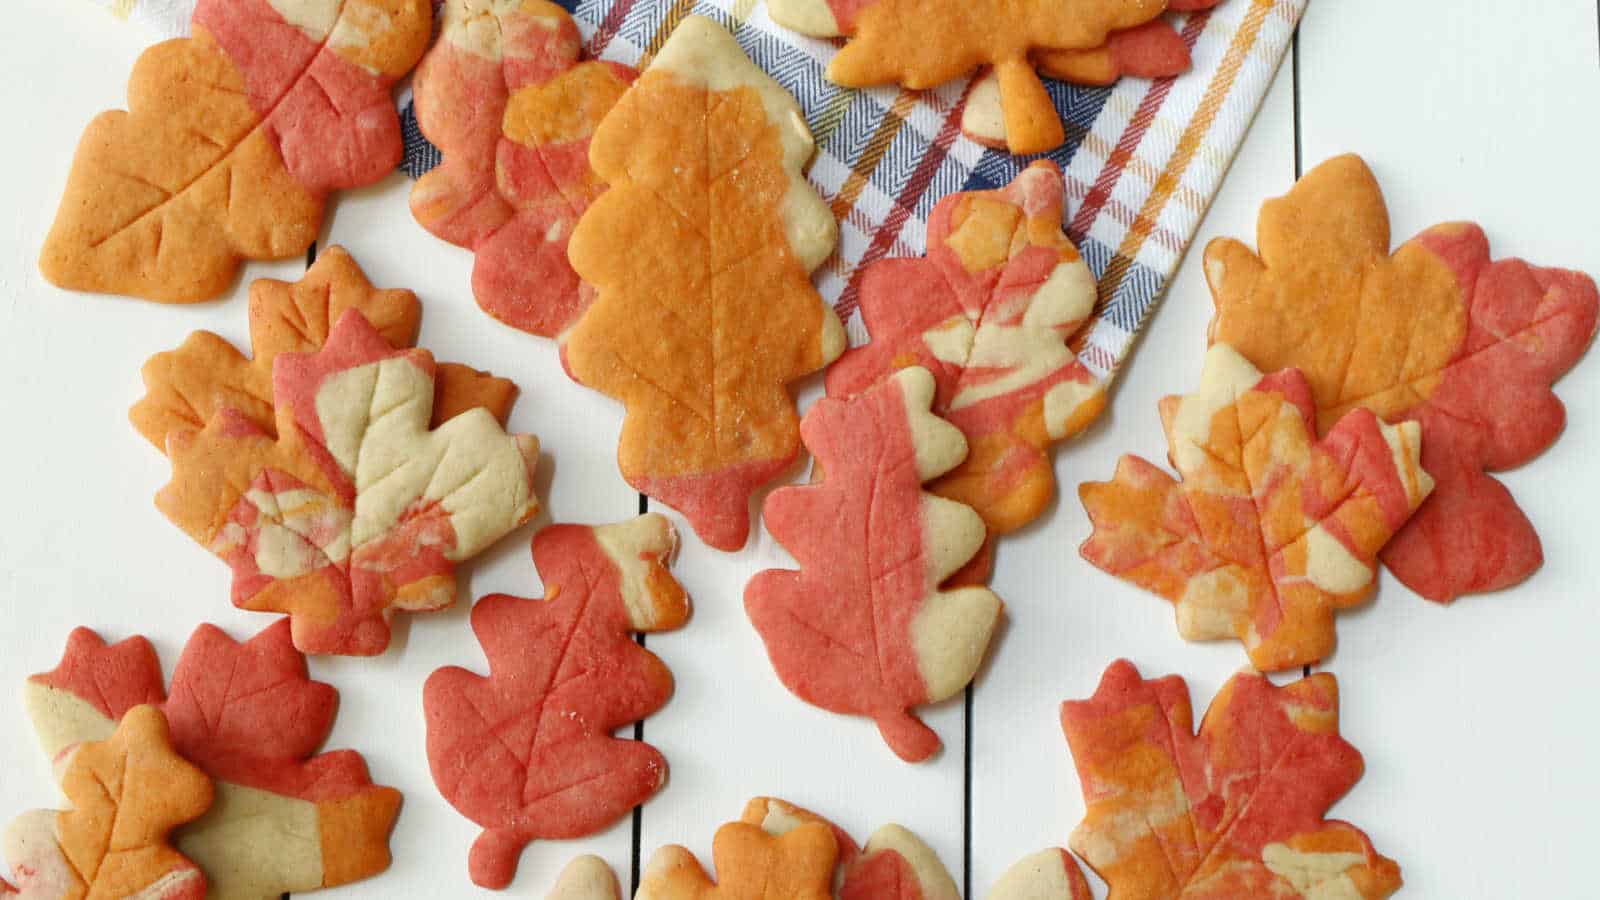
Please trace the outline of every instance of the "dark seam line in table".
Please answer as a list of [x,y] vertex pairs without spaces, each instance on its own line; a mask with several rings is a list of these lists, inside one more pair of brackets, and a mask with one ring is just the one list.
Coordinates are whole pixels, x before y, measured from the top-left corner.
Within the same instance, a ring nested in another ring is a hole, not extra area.
[[974,693],[974,687],[969,683],[965,691],[964,706],[964,772],[963,795],[963,897],[971,897],[972,819],[972,802]]
[[308,247],[306,257],[306,267],[308,271],[314,265],[317,255],[317,243],[314,239]]
[[[642,867],[642,835],[643,803],[634,808],[632,816],[630,874],[630,890],[628,896],[634,896],[638,892]],[[637,741],[644,741],[644,723],[642,719],[634,724],[633,738]],[[648,512],[648,497],[642,493],[638,494],[638,513],[642,515]],[[641,648],[646,647],[646,636],[641,633],[636,635],[636,641]]]
[[[1291,42],[1291,70],[1293,103],[1294,147],[1294,174],[1297,183],[1303,175],[1303,142],[1299,26],[1297,25]],[[1302,677],[1309,677],[1312,673],[1312,664],[1302,665]]]
[[1294,175],[1297,182],[1301,179],[1303,172],[1303,151],[1301,81],[1300,75],[1301,69],[1300,62],[1299,27],[1297,26],[1292,38],[1291,49],[1291,65],[1294,137]]

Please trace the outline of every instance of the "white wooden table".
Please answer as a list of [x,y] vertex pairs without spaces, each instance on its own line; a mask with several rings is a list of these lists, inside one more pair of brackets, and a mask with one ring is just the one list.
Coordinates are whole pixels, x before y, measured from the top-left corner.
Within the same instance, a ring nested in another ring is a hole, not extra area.
[[[1056,456],[1065,495],[1042,522],[1002,545],[994,588],[1008,601],[1009,619],[966,709],[958,699],[929,715],[947,748],[934,762],[913,767],[894,760],[867,721],[835,717],[800,703],[780,687],[741,608],[747,576],[785,557],[764,534],[737,555],[706,549],[686,526],[677,571],[697,602],[690,627],[649,641],[676,673],[677,695],[643,730],[672,762],[671,784],[637,816],[590,840],[531,846],[509,895],[542,897],[560,866],[576,852],[600,852],[622,875],[661,844],[680,841],[708,860],[712,833],[752,796],[773,793],[828,814],[858,836],[896,820],[927,838],[974,898],[1023,853],[1064,842],[1083,809],[1057,718],[1058,702],[1091,694],[1106,663],[1126,655],[1150,675],[1184,674],[1200,709],[1244,657],[1237,644],[1187,645],[1177,638],[1168,605],[1091,569],[1075,552],[1089,528],[1071,488],[1109,475],[1121,452],[1164,457],[1155,401],[1195,384],[1211,307],[1196,252],[1189,256],[1115,391],[1106,421]],[[77,134],[97,110],[122,105],[125,75],[146,38],[79,0],[10,0],[0,39],[0,107],[8,121],[0,162],[0,589],[0,685],[54,666],[71,626],[87,623],[112,640],[140,631],[153,639],[169,670],[191,628],[208,620],[243,638],[271,621],[230,607],[227,569],[159,516],[148,499],[167,478],[167,465],[125,421],[143,359],[202,327],[246,344],[244,283],[230,300],[184,309],[63,293],[42,282],[34,262],[62,189]],[[1565,437],[1531,467],[1502,476],[1544,536],[1547,565],[1524,587],[1435,607],[1386,577],[1376,603],[1339,619],[1340,648],[1327,666],[1342,682],[1344,734],[1366,754],[1367,776],[1332,814],[1355,822],[1404,868],[1407,898],[1583,897],[1590,894],[1600,775],[1594,684],[1600,681],[1600,562],[1593,513],[1600,491],[1600,352],[1593,353],[1558,386],[1570,414]],[[1345,150],[1365,154],[1387,190],[1397,240],[1437,221],[1472,218],[1484,224],[1498,253],[1600,274],[1600,9],[1590,0],[1412,0],[1312,0],[1293,59],[1285,65],[1199,237],[1252,236],[1259,202],[1286,191],[1298,170]],[[544,441],[548,521],[618,521],[640,509],[612,462],[620,408],[562,376],[553,345],[494,324],[470,302],[467,254],[429,238],[407,214],[407,181],[398,174],[335,205],[320,243],[346,245],[380,286],[409,286],[425,299],[423,347],[516,379],[523,389],[511,425]],[[477,832],[433,788],[424,756],[421,681],[449,662],[484,669],[460,607],[398,625],[396,645],[379,660],[316,659],[312,672],[340,689],[344,703],[330,746],[362,750],[378,780],[406,793],[388,875],[326,894],[330,898],[469,897],[465,852]],[[13,686],[0,693],[0,818],[58,801]],[[469,593],[540,593],[527,551],[530,526],[469,568]],[[297,278],[303,264],[249,265],[244,277]]]

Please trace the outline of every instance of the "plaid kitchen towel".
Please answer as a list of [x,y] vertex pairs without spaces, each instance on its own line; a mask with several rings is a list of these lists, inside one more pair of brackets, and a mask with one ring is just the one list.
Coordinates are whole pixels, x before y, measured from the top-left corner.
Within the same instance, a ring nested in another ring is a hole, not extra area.
[[[1171,278],[1271,82],[1308,0],[1226,0],[1213,10],[1174,19],[1195,60],[1192,71],[1171,80],[1124,79],[1111,88],[1086,88],[1046,82],[1067,126],[1067,144],[1046,155],[1060,165],[1066,177],[1070,235],[1100,281],[1096,319],[1077,349],[1090,371],[1107,379],[1124,360],[1132,342]],[[959,134],[959,122],[966,81],[919,93],[888,88],[859,91],[833,86],[822,75],[837,45],[803,37],[775,25],[758,0],[559,0],[576,17],[592,52],[603,58],[636,65],[662,45],[675,26],[691,13],[707,15],[730,27],[749,56],[799,99],[814,130],[819,150],[810,174],[841,220],[841,251],[819,272],[819,286],[849,324],[853,344],[867,337],[856,311],[858,276],[865,266],[884,257],[922,255],[927,218],[937,200],[951,193],[1006,185],[1031,160],[984,148]],[[185,33],[193,0],[93,0],[170,36]],[[402,167],[415,178],[439,163],[439,153],[418,132],[408,97],[400,97],[408,149]]]

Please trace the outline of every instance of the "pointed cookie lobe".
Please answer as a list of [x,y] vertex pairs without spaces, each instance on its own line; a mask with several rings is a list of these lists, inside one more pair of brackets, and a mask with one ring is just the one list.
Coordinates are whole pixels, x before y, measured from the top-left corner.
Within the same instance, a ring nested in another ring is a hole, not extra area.
[[745,605],[782,682],[801,699],[833,711],[873,718],[893,752],[910,762],[925,760],[940,748],[939,738],[913,714],[912,708],[953,696],[971,682],[1002,611],[999,598],[983,587],[941,590],[940,585],[980,551],[987,531],[971,507],[923,492],[922,485],[957,466],[967,447],[958,429],[929,412],[936,389],[929,372],[916,366],[902,370],[851,401],[825,398],[814,406],[801,426],[806,445],[826,475],[820,483],[779,489],[770,495],[763,510],[770,532],[800,562],[800,571],[773,569],[758,573],[745,588]]
[[710,20],[692,15],[679,25],[647,70],[600,124],[590,146],[590,163],[609,188],[583,215],[568,249],[577,274],[599,292],[564,344],[564,360],[574,379],[620,400],[628,411],[618,449],[618,466],[630,484],[684,513],[702,539],[720,549],[737,549],[748,539],[750,493],[789,466],[799,450],[797,415],[787,385],[837,358],[847,342],[840,321],[811,284],[810,273],[833,251],[838,225],[801,170],[815,149],[798,103],[751,63],[732,36]]
[[1310,384],[1320,426],[1326,429],[1352,408],[1367,408],[1388,422],[1414,422],[1421,428],[1424,464],[1439,482],[1433,497],[1384,552],[1384,562],[1412,589],[1435,601],[1511,586],[1528,577],[1543,561],[1538,535],[1507,489],[1487,473],[1526,464],[1556,440],[1565,424],[1565,411],[1550,386],[1585,353],[1595,333],[1600,296],[1592,279],[1578,272],[1534,267],[1519,260],[1492,260],[1485,233],[1470,223],[1436,226],[1391,252],[1388,212],[1376,179],[1360,157],[1344,156],[1326,162],[1304,177],[1287,196],[1265,203],[1258,223],[1258,253],[1235,240],[1218,239],[1206,249],[1205,269],[1217,309],[1210,333],[1265,369],[1295,366]]
[[429,764],[437,787],[456,809],[485,829],[472,847],[469,863],[472,880],[481,887],[502,888],[512,881],[522,849],[532,840],[581,838],[607,827],[658,791],[666,779],[666,759],[649,744],[612,737],[615,730],[660,710],[672,692],[672,676],[660,659],[634,642],[631,634],[680,628],[689,615],[689,599],[665,567],[677,541],[669,522],[659,515],[646,515],[625,523],[600,527],[557,525],[542,530],[533,541],[533,557],[547,592],[543,601],[491,594],[473,608],[472,627],[490,663],[487,678],[454,666],[438,670],[426,682],[424,693]]
[[1252,664],[1263,672],[1298,667],[1324,658],[1334,646],[1334,612],[1363,602],[1375,588],[1376,554],[1428,496],[1434,481],[1420,466],[1419,430],[1414,422],[1388,426],[1367,410],[1353,410],[1317,441],[1311,391],[1295,369],[1264,376],[1228,345],[1217,344],[1208,352],[1199,390],[1188,396],[1166,398],[1160,405],[1172,460],[1181,482],[1139,457],[1123,457],[1112,482],[1082,484],[1079,494],[1096,529],[1080,551],[1095,566],[1162,595],[1174,604],[1180,634],[1193,641],[1235,637],[1244,644]]

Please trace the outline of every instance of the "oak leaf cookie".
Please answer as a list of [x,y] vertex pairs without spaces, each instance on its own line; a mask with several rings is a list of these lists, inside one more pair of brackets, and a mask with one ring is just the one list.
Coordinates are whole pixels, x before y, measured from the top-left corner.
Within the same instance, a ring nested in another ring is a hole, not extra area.
[[602,119],[636,77],[632,69],[615,63],[579,60],[582,45],[577,26],[563,8],[545,0],[506,4],[477,0],[449,0],[444,7],[441,36],[419,66],[413,83],[419,128],[443,153],[443,163],[419,180],[411,191],[411,209],[418,222],[441,239],[476,252],[472,286],[479,305],[492,316],[516,328],[547,337],[562,335],[580,317],[590,297],[567,261],[568,240],[579,218],[605,187],[588,163],[590,140]]
[[1295,369],[1264,376],[1228,345],[1217,344],[1208,352],[1199,388],[1193,395],[1164,398],[1160,408],[1172,460],[1182,482],[1137,456],[1123,456],[1112,482],[1082,484],[1079,494],[1095,528],[1081,554],[1095,566],[1163,596],[1174,604],[1179,633],[1188,640],[1239,639],[1257,670],[1276,671],[1318,662],[1334,649],[1334,612],[1364,602],[1376,589],[1376,553],[1428,496],[1434,482],[1420,465],[1419,429],[1414,422],[1388,426],[1366,409],[1351,410],[1318,442],[1308,382]]
[[962,3],[929,3],[924,0],[770,0],[772,19],[801,33],[819,37],[849,36],[849,42],[828,66],[827,78],[850,88],[896,83],[910,89],[926,89],[966,76],[981,66],[994,65],[1006,139],[1013,154],[1029,154],[1051,150],[1065,141],[1061,119],[1037,74],[1030,54],[1049,49],[1090,49],[1102,46],[1115,31],[1137,27],[1156,18],[1166,9],[1166,0],[1100,0],[1068,4],[1053,0],[973,0]]
[[1105,409],[1105,390],[1069,346],[1090,319],[1097,295],[1095,277],[1062,230],[1064,188],[1059,168],[1050,161],[1035,162],[1004,189],[958,193],[940,201],[929,218],[926,259],[891,259],[872,264],[861,277],[860,306],[872,341],[849,350],[827,372],[828,395],[847,398],[861,393],[895,370],[914,365],[931,371],[938,386],[933,411],[962,430],[970,450],[963,464],[931,483],[931,491],[974,507],[994,535],[1012,532],[1038,517],[1055,494],[1055,479],[1048,448],[1086,428]]
[[228,288],[241,259],[279,259],[303,255],[320,230],[325,200],[332,191],[372,184],[396,169],[404,146],[389,88],[416,64],[431,37],[432,9],[429,0],[198,0],[192,19],[193,36],[157,44],[139,57],[128,81],[128,111],[106,111],[89,124],[78,147],[64,197],[40,258],[45,278],[64,288],[125,294],[169,303],[212,299]]
[[1458,223],[1433,227],[1390,253],[1390,223],[1381,190],[1366,164],[1356,155],[1331,159],[1308,174],[1288,195],[1265,204],[1257,227],[1260,256],[1235,240],[1219,239],[1206,248],[1205,270],[1217,307],[1210,338],[1232,345],[1262,368],[1297,367],[1309,382],[1318,422],[1325,429],[1351,409],[1364,406],[1389,422],[1415,422],[1423,433],[1423,464],[1439,483],[1431,499],[1384,550],[1383,561],[1406,585],[1431,600],[1449,601],[1465,593],[1496,590],[1525,580],[1543,562],[1539,536],[1506,487],[1486,473],[1524,465],[1553,443],[1565,425],[1565,409],[1550,386],[1585,353],[1595,334],[1600,297],[1593,280],[1577,272],[1533,267],[1517,259],[1492,261],[1487,238],[1478,226]]
[[[1048,49],[1035,52],[1029,56],[1041,76],[1084,86],[1109,86],[1125,76],[1148,78],[1174,77],[1188,71],[1192,64],[1190,46],[1165,18],[1157,18],[1138,26],[1112,32],[1101,46],[1085,49]],[[1007,149],[1008,143],[999,77],[991,70],[981,74],[970,89],[963,108],[961,126],[966,135],[981,144],[997,149]],[[1174,12],[1207,11],[1222,0],[1168,0],[1167,9]]]
[[738,549],[748,537],[750,493],[792,464],[800,448],[796,410],[786,385],[830,363],[846,346],[845,330],[808,277],[833,250],[838,230],[832,214],[801,173],[815,146],[797,102],[749,61],[731,35],[708,19],[691,15],[678,26],[643,75],[602,122],[590,145],[590,162],[610,189],[587,210],[568,246],[573,268],[599,292],[564,344],[564,360],[574,379],[623,401],[627,410],[617,457],[629,484],[681,511],[706,543],[721,549]]
[[104,740],[79,745],[63,763],[61,786],[73,808],[60,812],[39,809],[13,821],[3,837],[4,854],[16,875],[22,897],[32,900],[75,900],[79,898],[161,897],[165,900],[204,900],[208,883],[198,867],[168,843],[170,830],[201,817],[213,803],[213,787],[207,776],[173,751],[165,718],[155,707],[135,706]]
[[1125,659],[1108,668],[1093,698],[1062,704],[1062,723],[1081,781],[1088,813],[1069,839],[1071,845],[1109,885],[1112,897],[1163,900],[1183,898],[1250,898],[1383,900],[1401,887],[1399,866],[1376,852],[1366,835],[1348,823],[1323,819],[1324,812],[1359,780],[1364,769],[1361,754],[1338,734],[1338,688],[1333,675],[1317,674],[1280,688],[1253,672],[1235,675],[1216,696],[1196,735],[1187,686],[1178,676],[1146,681]]
[[[374,288],[351,256],[340,246],[325,249],[298,283],[259,278],[250,286],[249,315],[252,355],[247,359],[230,343],[212,332],[196,331],[178,349],[157,354],[145,364],[142,374],[148,392],[129,412],[134,426],[163,453],[174,433],[198,431],[228,408],[243,415],[268,434],[275,434],[272,377],[273,361],[282,353],[314,352],[323,346],[336,321],[348,310],[358,310],[389,344],[398,349],[414,347],[420,328],[421,306],[411,290]],[[435,427],[472,407],[482,406],[504,424],[518,391],[513,383],[458,364],[439,363],[431,422]]]
[[211,624],[194,630],[173,672],[170,695],[164,693],[160,664],[150,643],[138,636],[109,646],[88,628],[74,630],[58,668],[28,679],[23,701],[45,753],[56,759],[89,741],[103,740],[141,709],[157,706],[170,724],[172,748],[214,780],[216,801],[207,814],[177,830],[174,845],[206,873],[210,897],[222,900],[269,900],[365,879],[384,871],[390,863],[388,838],[401,804],[399,791],[372,783],[362,756],[351,750],[316,753],[333,728],[339,695],[331,685],[309,679],[305,658],[293,647],[287,622],[279,622],[241,644]]
[[771,569],[758,573],[745,588],[745,607],[783,684],[803,700],[828,710],[873,718],[889,747],[905,761],[925,761],[941,747],[940,737],[916,717],[911,708],[955,696],[972,680],[1000,617],[1002,603],[982,586],[941,590],[941,584],[980,551],[986,534],[982,520],[969,506],[924,492],[921,485],[956,467],[966,454],[966,443],[957,429],[929,412],[935,394],[935,380],[925,369],[905,368],[851,401],[823,398],[809,411],[800,429],[824,476],[818,484],[781,488],[768,496],[764,511],[769,532],[797,559],[801,570]]
[[243,608],[289,614],[295,646],[307,653],[378,654],[389,645],[389,620],[395,610],[426,611],[448,607],[455,599],[454,563],[473,557],[538,511],[533,479],[539,444],[532,436],[507,434],[491,414],[480,406],[431,428],[437,369],[427,350],[395,350],[358,310],[347,310],[316,352],[278,354],[273,364],[274,434],[232,408],[225,408],[198,431],[175,431],[167,440],[173,479],[157,494],[156,504],[167,517],[234,569],[233,602]]
[[649,798],[666,782],[666,759],[648,743],[611,737],[615,730],[660,710],[672,692],[672,675],[663,662],[632,640],[632,634],[676,629],[688,619],[689,599],[666,567],[677,538],[666,518],[652,513],[621,524],[598,527],[559,525],[544,529],[533,539],[533,558],[547,593],[543,602],[497,594],[485,598],[472,610],[472,627],[491,665],[487,678],[456,667],[440,669],[428,679],[424,691],[429,763],[436,785],[454,807],[485,829],[470,850],[469,869],[474,884],[504,888],[514,876],[521,851],[533,839],[570,839],[597,833]]

